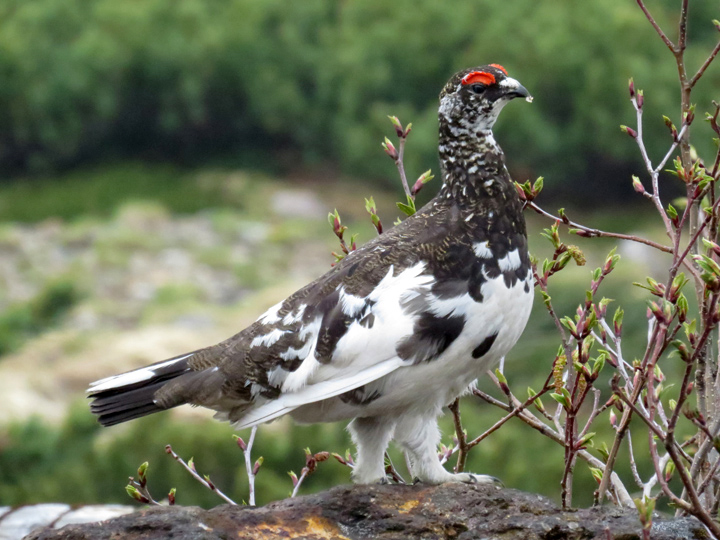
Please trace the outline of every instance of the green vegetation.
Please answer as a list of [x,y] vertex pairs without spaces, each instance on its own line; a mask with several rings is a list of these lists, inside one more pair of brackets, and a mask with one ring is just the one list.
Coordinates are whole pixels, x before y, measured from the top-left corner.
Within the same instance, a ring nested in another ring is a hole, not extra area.
[[[178,504],[212,506],[222,501],[202,487],[164,452],[167,443],[186,460],[193,456],[199,473],[207,474],[229,495],[240,501],[247,498],[247,485],[242,453],[232,438],[233,431],[228,425],[212,421],[169,421],[166,414],[148,418],[123,427],[104,430],[88,412],[86,403],[80,401],[61,427],[52,427],[38,420],[12,426],[0,441],[0,501],[9,505],[48,501],[62,501],[70,503],[129,502],[124,487],[142,461],[150,461],[150,488],[159,499],[165,496],[171,487],[178,487]],[[264,455],[265,463],[259,475],[259,502],[263,503],[287,497],[293,488],[287,472],[293,468],[297,474],[305,463],[303,448],[309,444],[314,452],[327,449],[342,451],[350,445],[347,435],[339,425],[321,425],[302,427],[281,425],[265,428],[259,432],[253,456]],[[333,460],[320,466],[318,470],[307,482],[305,492],[318,490],[349,481],[349,470]]]
[[[192,456],[200,474],[209,474],[214,483],[237,502],[247,500],[247,483],[242,453],[233,440],[231,427],[214,421],[170,421],[166,414],[145,418],[122,428],[102,429],[88,413],[86,403],[80,402],[61,427],[50,426],[37,419],[12,426],[0,442],[0,500],[9,505],[53,501],[72,503],[130,502],[124,490],[128,476],[134,475],[139,463],[150,461],[150,488],[154,496],[162,499],[172,486],[178,489],[178,504],[210,507],[221,503],[220,499],[201,486],[164,452],[167,443],[187,461]],[[304,448],[309,446],[313,452],[325,450],[342,454],[352,446],[342,424],[325,424],[298,426],[285,421],[260,428],[253,454],[253,460],[262,455],[265,461],[256,480],[258,505],[287,497],[293,488],[287,471],[299,473],[304,464]],[[501,477],[506,485],[557,497],[556,479],[562,471],[562,456],[548,441],[527,431],[504,429],[477,448],[470,456],[469,469]],[[350,481],[350,470],[332,459],[322,464],[303,486],[301,493],[312,493]],[[500,415],[489,407],[472,407],[464,410],[471,420],[468,427],[490,426]],[[588,473],[578,480],[582,491],[591,492],[593,480]],[[403,457],[395,451],[391,454],[396,465],[402,471]],[[451,419],[445,418],[445,433],[452,433]]]
[[11,305],[0,313],[0,361],[2,356],[15,350],[32,337],[57,324],[65,313],[77,303],[82,296],[77,285],[69,280],[57,280],[47,284],[39,294],[29,301]]
[[[293,168],[332,159],[352,174],[391,178],[378,142],[387,131],[387,113],[412,120],[416,128],[407,166],[417,172],[436,166],[436,109],[438,92],[453,70],[487,61],[503,62],[537,97],[532,107],[510,106],[497,132],[513,166],[525,176],[535,170],[575,193],[599,190],[609,194],[638,159],[617,126],[633,117],[624,88],[631,74],[648,93],[649,145],[652,152],[668,141],[659,113],[673,114],[676,94],[674,66],[664,61],[666,52],[635,5],[625,0],[597,2],[542,2],[518,0],[509,4],[487,0],[452,4],[452,8],[430,0],[369,1],[353,3],[318,0],[290,3],[280,0],[255,1],[157,0],[134,2],[67,0],[8,0],[0,8],[0,167],[24,173],[124,157],[161,158],[184,164],[223,158],[248,166]],[[693,33],[686,58],[695,66],[712,46],[716,31],[710,21],[718,16],[713,3],[700,3],[691,10]],[[698,112],[706,110],[720,81],[720,70],[712,69],[697,88]],[[674,20],[675,1],[663,0],[651,6],[662,24]]]
[[29,181],[20,181],[0,185],[0,221],[34,222],[53,217],[68,219],[90,216],[108,217],[128,202],[143,201],[158,201],[172,213],[193,213],[207,208],[218,207],[244,209],[252,174],[242,175],[229,178],[227,172],[183,169],[172,165],[135,162],[127,162],[76,170],[56,176],[42,176]]

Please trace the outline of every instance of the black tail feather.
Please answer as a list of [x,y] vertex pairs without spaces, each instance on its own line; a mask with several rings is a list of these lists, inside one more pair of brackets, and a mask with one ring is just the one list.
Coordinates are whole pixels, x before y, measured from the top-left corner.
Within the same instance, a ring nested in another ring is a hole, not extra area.
[[[88,396],[92,401],[90,407],[92,413],[98,416],[98,421],[104,426],[110,426],[165,410],[172,407],[162,407],[155,403],[155,393],[170,381],[191,371],[188,360],[191,355],[184,355],[120,375],[103,382],[96,383],[97,391],[91,386],[88,392]],[[143,374],[141,380],[137,380],[139,372]],[[113,384],[115,378],[117,384]],[[177,403],[171,406],[181,405]]]

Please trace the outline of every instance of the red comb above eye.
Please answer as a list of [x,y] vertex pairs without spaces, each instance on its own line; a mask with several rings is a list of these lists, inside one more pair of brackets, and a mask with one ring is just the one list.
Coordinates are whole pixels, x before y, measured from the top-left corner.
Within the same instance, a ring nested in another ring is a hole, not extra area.
[[466,85],[479,83],[487,86],[495,83],[496,81],[495,77],[492,73],[477,71],[469,73],[462,79],[462,84]]
[[508,74],[506,69],[501,65],[497,64],[491,64],[489,65],[498,69],[504,73],[506,75]]

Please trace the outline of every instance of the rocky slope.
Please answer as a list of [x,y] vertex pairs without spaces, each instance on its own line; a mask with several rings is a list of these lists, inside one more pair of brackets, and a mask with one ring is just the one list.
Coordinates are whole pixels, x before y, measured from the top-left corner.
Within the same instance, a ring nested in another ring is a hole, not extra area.
[[[341,486],[319,494],[280,501],[258,508],[225,505],[208,510],[192,507],[156,507],[95,524],[69,525],[59,529],[45,529],[29,535],[27,540],[107,540],[119,538],[130,540],[155,540],[171,538],[175,540],[208,540],[233,538],[255,540],[290,538],[309,540],[414,539],[561,540],[641,540],[642,528],[635,511],[622,511],[612,508],[563,511],[542,496],[490,486],[447,484],[439,486],[413,485]],[[698,540],[708,538],[701,525],[693,519],[672,520],[656,517],[650,537],[654,540]]]

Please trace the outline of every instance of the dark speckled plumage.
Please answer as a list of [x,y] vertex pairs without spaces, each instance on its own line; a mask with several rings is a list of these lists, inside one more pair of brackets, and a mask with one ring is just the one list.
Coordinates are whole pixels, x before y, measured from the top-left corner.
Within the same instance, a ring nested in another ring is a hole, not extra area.
[[[250,326],[221,343],[193,352],[165,368],[149,367],[105,380],[90,389],[92,408],[103,424],[109,425],[185,403],[207,406],[224,413],[229,420],[238,421],[256,405],[270,402],[303,386],[302,372],[308,371],[308,382],[316,371],[352,356],[352,351],[341,348],[354,332],[369,331],[386,336],[389,320],[378,323],[387,294],[374,296],[381,286],[408,269],[421,268],[425,281],[400,295],[399,310],[413,330],[398,336],[388,353],[407,366],[431,363],[445,353],[468,328],[468,308],[452,310],[453,302],[485,303],[486,284],[499,278],[508,290],[523,282],[526,293],[530,265],[522,207],[504,163],[504,157],[489,131],[501,107],[496,107],[497,100],[528,95],[522,86],[503,86],[505,71],[489,65],[457,73],[441,92],[439,143],[442,186],[435,198],[411,217],[362,246],[321,277],[287,298]],[[362,384],[338,395],[341,402],[361,407],[380,401],[383,389]],[[498,332],[479,336],[466,360],[470,362],[486,354],[497,340]],[[497,82],[484,88],[462,85],[463,77],[475,69],[491,73]],[[172,369],[171,377],[158,378],[162,370]],[[475,321],[473,327],[482,328],[482,322]]]

